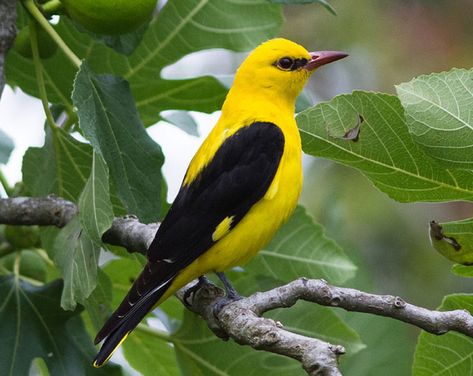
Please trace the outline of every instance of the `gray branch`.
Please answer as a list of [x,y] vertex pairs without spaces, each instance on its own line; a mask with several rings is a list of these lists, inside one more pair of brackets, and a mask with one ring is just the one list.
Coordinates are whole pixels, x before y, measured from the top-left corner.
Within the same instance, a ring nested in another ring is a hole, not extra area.
[[[299,300],[303,300],[325,306],[342,308],[348,311],[363,312],[388,317],[411,324],[431,333],[439,335],[453,330],[473,338],[473,317],[465,310],[443,311],[430,310],[410,304],[396,296],[371,294],[354,289],[332,286],[323,280],[310,280],[302,278],[265,292],[258,292],[246,298],[224,305],[222,309],[216,310],[224,302],[223,291],[211,283],[206,283],[194,294],[188,307],[203,318],[214,333],[219,337],[225,339],[231,338],[240,344],[290,357],[300,361],[308,375],[340,375],[337,364],[337,357],[345,352],[343,347],[334,345],[312,338],[305,337],[285,330],[282,324],[260,316],[264,313],[277,308],[289,308]],[[46,198],[28,198],[24,197],[5,199],[0,199],[0,223],[23,225],[45,225],[64,226],[77,212],[76,205],[58,197],[50,196]],[[157,224],[143,225],[134,217],[116,218],[111,228],[103,235],[103,240],[108,243],[122,246],[131,251],[145,252],[157,229]],[[177,296],[182,300],[192,283],[177,292]]]
[[44,198],[18,197],[7,199],[0,199],[0,223],[14,225],[34,225],[63,227],[68,223],[77,212],[77,208],[75,204],[71,202],[56,196],[52,195]]
[[5,85],[4,67],[6,55],[8,51],[11,47],[15,38],[17,32],[16,25],[16,8],[17,0],[0,0],[0,99]]
[[[229,303],[219,310],[214,309],[225,302],[223,290],[210,283],[206,283],[196,291],[190,303],[186,300],[185,304],[192,311],[198,314],[206,321],[208,326],[216,335],[224,340],[231,338],[240,345],[248,345],[255,349],[287,356],[299,361],[309,376],[337,376],[341,374],[338,368],[338,357],[346,352],[343,346],[335,345],[313,338],[303,336],[284,329],[281,323],[268,318],[260,317],[262,307],[272,304],[270,300],[287,289],[288,285],[269,291],[255,294],[249,297]],[[177,297],[183,302],[187,290],[193,287],[192,282],[176,293]],[[288,305],[282,304],[281,307],[289,307],[295,303],[296,299]]]

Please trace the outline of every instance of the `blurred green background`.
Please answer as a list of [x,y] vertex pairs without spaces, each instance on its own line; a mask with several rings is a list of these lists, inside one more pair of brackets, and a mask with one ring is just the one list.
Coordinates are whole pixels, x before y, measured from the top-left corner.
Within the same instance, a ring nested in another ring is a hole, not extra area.
[[[448,70],[454,67],[473,68],[473,2],[469,0],[448,1],[444,0],[364,0],[350,1],[334,0],[330,2],[337,11],[337,16],[331,16],[319,6],[309,4],[285,7],[287,21],[281,35],[297,41],[312,50],[343,50],[351,54],[348,59],[320,70],[311,81],[307,95],[313,103],[328,99],[337,94],[359,89],[395,93],[393,85],[410,80],[417,75]],[[398,295],[415,304],[433,308],[439,305],[444,295],[457,292],[473,292],[471,281],[453,275],[450,271],[452,263],[436,252],[430,245],[428,233],[429,220],[446,221],[471,217],[473,213],[473,205],[461,202],[442,204],[423,203],[403,204],[395,202],[377,190],[360,173],[329,161],[307,158],[302,202],[319,222],[325,226],[328,234],[339,242],[360,268],[356,281],[348,281],[349,285],[377,293]],[[419,330],[387,319],[341,313],[356,328],[369,348],[353,357],[341,361],[347,375],[409,375],[412,357]]]

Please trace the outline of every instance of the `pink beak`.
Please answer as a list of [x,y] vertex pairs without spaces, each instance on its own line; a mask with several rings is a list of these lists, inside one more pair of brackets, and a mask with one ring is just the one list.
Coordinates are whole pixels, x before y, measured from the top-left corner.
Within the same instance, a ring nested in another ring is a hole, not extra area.
[[324,65],[344,58],[348,56],[348,54],[344,52],[336,51],[318,51],[314,52],[310,52],[311,60],[306,64],[304,68],[310,71],[312,71],[317,68]]

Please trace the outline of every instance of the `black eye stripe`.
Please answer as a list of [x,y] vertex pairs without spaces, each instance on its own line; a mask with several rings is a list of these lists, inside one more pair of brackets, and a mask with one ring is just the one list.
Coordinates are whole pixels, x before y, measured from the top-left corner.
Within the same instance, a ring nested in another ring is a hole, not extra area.
[[303,58],[301,59],[296,59],[294,63],[293,69],[297,69],[306,65],[308,61],[307,59]]
[[304,58],[297,59],[293,59],[289,57],[283,57],[272,64],[282,70],[289,71],[293,71],[302,67],[307,64],[308,60]]

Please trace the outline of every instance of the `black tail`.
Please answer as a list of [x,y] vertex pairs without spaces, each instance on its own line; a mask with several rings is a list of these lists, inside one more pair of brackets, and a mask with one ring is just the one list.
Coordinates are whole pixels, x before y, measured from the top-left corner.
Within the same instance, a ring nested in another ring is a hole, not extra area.
[[[170,286],[174,279],[174,275],[169,276],[169,272],[164,273],[165,266],[161,263],[148,263],[143,270],[120,305],[107,321],[97,335],[94,342],[96,344],[106,339],[95,359],[93,365],[99,367],[106,363],[118,346],[124,341],[126,337],[140,322],[164,294]],[[167,275],[167,279],[162,277]]]
[[108,361],[115,351],[126,338],[127,336],[140,322],[152,308],[159,298],[157,295],[155,299],[150,299],[128,318],[121,323],[120,326],[107,336],[105,341],[93,362],[93,366],[97,368],[103,366]]

